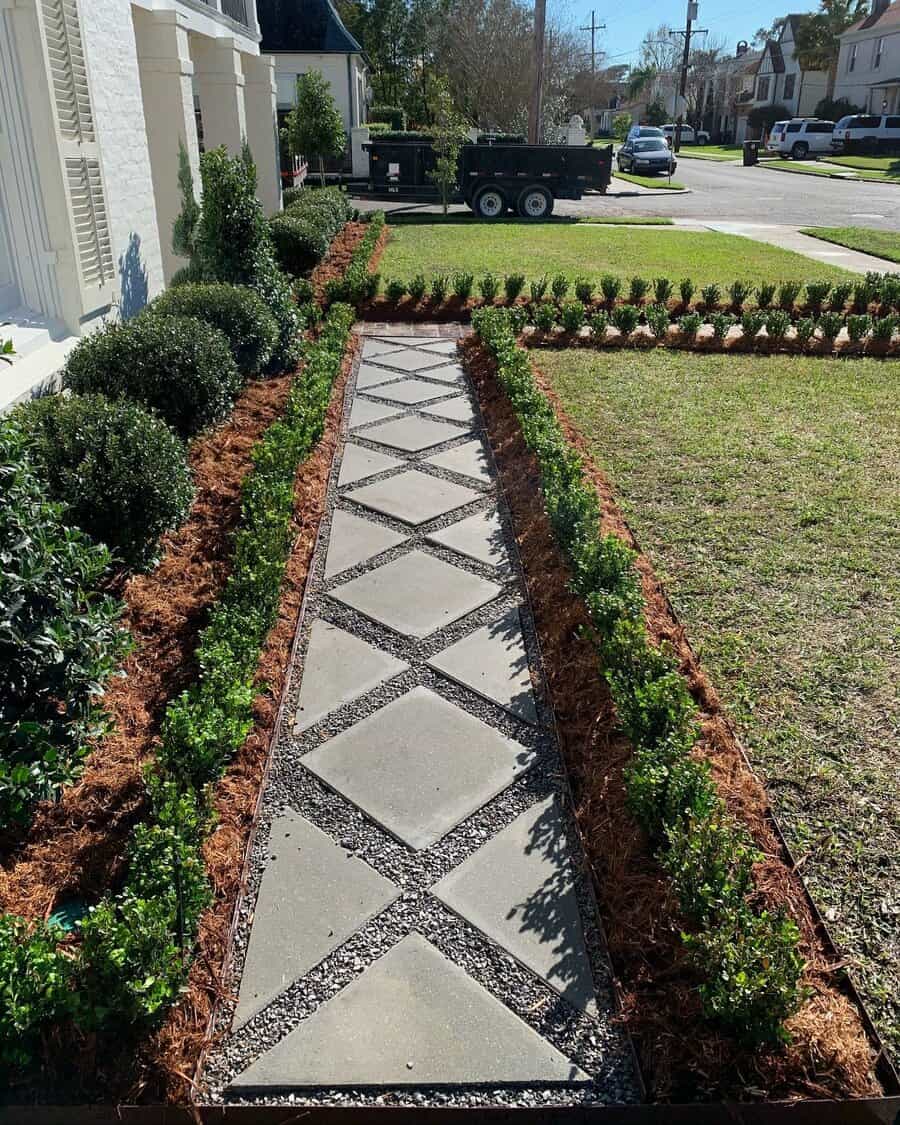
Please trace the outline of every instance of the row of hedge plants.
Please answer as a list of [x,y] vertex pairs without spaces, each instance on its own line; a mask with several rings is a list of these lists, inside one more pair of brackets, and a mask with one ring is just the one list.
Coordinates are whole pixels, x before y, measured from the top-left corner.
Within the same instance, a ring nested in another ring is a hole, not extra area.
[[377,294],[380,284],[380,274],[371,272],[369,268],[370,261],[384,229],[385,221],[385,214],[379,211],[371,214],[364,234],[355,247],[349,264],[342,277],[330,279],[325,286],[325,299],[327,303],[342,301],[357,305],[374,298]]
[[[158,753],[146,776],[149,816],[133,829],[123,884],[91,908],[68,937],[56,923],[0,916],[0,1061],[13,1066],[27,1066],[50,1027],[71,1024],[81,1031],[125,1032],[149,1027],[181,993],[189,971],[201,913],[212,899],[200,848],[212,827],[212,785],[242,744],[252,724],[254,684],[260,651],[277,612],[284,569],[290,551],[295,473],[321,436],[333,382],[338,377],[354,313],[347,305],[332,306],[317,341],[309,347],[304,370],[292,386],[284,415],[270,426],[254,451],[254,468],[245,481],[231,575],[202,635],[197,654],[199,680],[166,707]],[[17,460],[11,479],[23,501],[18,519],[24,520],[43,504],[25,461]],[[114,607],[101,599],[82,626],[112,636],[115,629]],[[2,434],[12,455],[19,454],[15,426]],[[56,530],[55,535],[71,537],[71,549],[94,551],[71,533]],[[58,520],[59,510],[48,506],[44,521]],[[106,562],[101,551],[92,564],[95,569]]]
[[314,267],[325,255],[332,241],[353,214],[354,210],[346,193],[335,187],[304,187],[297,189],[288,189],[284,197],[284,211],[269,220],[269,228],[279,265],[287,274],[300,277]]
[[784,1022],[798,1007],[803,962],[798,950],[799,930],[781,910],[760,909],[753,893],[753,864],[761,858],[746,828],[731,817],[716,790],[707,762],[691,753],[698,734],[698,713],[672,653],[653,645],[646,629],[642,589],[633,551],[617,536],[602,533],[599,500],[576,451],[569,445],[551,404],[535,382],[527,352],[517,345],[514,321],[505,310],[478,310],[472,318],[476,332],[496,362],[497,375],[520,424],[526,443],[538,461],[545,505],[556,539],[571,569],[572,587],[588,610],[601,671],[610,689],[619,721],[634,749],[625,774],[629,806],[655,847],[656,856],[669,877],[690,931],[683,937],[701,981],[699,988],[706,1012],[748,1043],[778,1042],[787,1038]]

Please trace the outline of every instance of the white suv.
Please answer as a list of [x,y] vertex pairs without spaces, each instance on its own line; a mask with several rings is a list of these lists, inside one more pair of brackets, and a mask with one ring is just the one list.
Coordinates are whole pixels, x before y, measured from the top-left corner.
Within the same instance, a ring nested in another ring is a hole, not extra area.
[[[710,138],[708,132],[701,130],[696,130],[684,122],[681,127],[681,143],[688,145],[703,145],[709,143]],[[662,130],[664,135],[668,141],[673,142],[676,130],[676,125],[670,123],[662,126]]]
[[849,115],[839,120],[834,128],[832,140],[832,150],[836,152],[860,152],[871,153],[894,150],[900,143],[900,115]]
[[832,137],[834,129],[834,122],[815,118],[798,118],[783,122],[775,122],[766,145],[767,151],[796,159],[804,159],[810,156],[832,152]]

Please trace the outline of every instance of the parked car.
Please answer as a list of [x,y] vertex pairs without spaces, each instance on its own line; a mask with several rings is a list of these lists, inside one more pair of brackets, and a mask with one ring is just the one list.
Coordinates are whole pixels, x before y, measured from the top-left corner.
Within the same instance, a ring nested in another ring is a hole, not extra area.
[[830,153],[834,122],[815,118],[796,118],[788,121],[775,123],[766,145],[766,151],[795,159],[804,159],[811,155]]
[[[690,125],[683,123],[681,127],[681,143],[687,145],[704,145],[710,142],[710,138],[709,133],[704,130],[696,130]],[[676,130],[676,124],[669,123],[662,126],[663,133],[666,138],[673,141]]]
[[617,161],[619,170],[641,174],[673,174],[678,164],[664,137],[641,137],[628,141],[618,150]]
[[900,151],[900,115],[849,115],[840,119],[834,127],[831,143],[831,152],[842,152],[873,153],[891,151]]

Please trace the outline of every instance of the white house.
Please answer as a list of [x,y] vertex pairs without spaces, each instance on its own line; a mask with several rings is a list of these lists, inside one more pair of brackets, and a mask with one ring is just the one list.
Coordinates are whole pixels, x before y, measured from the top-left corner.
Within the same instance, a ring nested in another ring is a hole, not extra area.
[[718,60],[713,72],[706,79],[700,92],[701,124],[710,134],[711,139],[716,142],[742,142],[746,128],[746,106],[752,101],[756,72],[762,52],[750,50],[747,41],[742,41],[737,44],[735,55]]
[[0,0],[0,339],[12,337],[17,354],[12,367],[0,364],[0,409],[51,380],[77,338],[111,316],[130,316],[143,306],[182,263],[171,250],[171,228],[181,206],[177,180],[179,143],[185,146],[199,190],[199,122],[206,148],[223,144],[236,153],[246,137],[258,166],[260,196],[268,211],[280,207],[273,61],[260,54],[255,0]]
[[900,2],[890,3],[886,0],[874,0],[870,14],[847,29],[841,36],[834,94],[835,98],[844,98],[867,112],[893,114],[900,112]]
[[[745,104],[747,112],[755,108],[770,106],[783,106],[786,111],[786,117],[814,116],[816,106],[827,94],[827,73],[823,71],[803,71],[794,55],[794,40],[799,14],[788,14],[778,39],[767,41],[758,64],[753,99]],[[742,135],[736,139],[744,140]],[[746,116],[743,120],[746,126]]]
[[330,0],[256,0],[262,38],[261,49],[274,57],[279,125],[295,104],[297,77],[312,70],[320,71],[329,84],[335,103],[341,113],[348,140],[352,130],[365,123],[368,68],[361,46],[347,30]]

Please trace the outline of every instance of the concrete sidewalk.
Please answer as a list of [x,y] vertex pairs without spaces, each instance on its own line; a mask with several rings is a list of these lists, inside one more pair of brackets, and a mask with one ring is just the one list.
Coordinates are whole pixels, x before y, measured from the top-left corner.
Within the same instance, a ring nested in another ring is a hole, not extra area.
[[[702,223],[703,228],[722,233],[740,235],[802,254],[812,259],[830,264],[858,273],[877,272],[892,272],[893,264],[884,259],[836,245],[801,233],[795,228],[781,225],[741,222],[732,222],[715,220]],[[676,225],[697,228],[694,221],[676,221]]]

